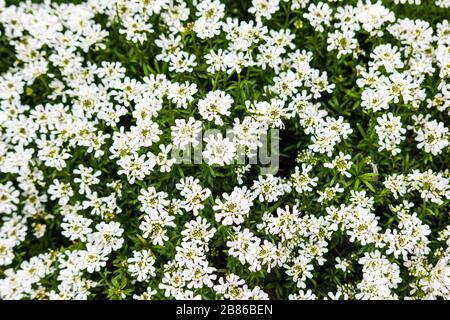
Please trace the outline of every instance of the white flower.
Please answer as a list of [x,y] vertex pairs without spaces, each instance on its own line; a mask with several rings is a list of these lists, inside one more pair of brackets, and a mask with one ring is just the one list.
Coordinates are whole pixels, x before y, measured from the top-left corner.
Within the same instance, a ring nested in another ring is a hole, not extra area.
[[249,214],[250,208],[253,204],[252,202],[253,198],[250,191],[245,187],[240,188],[236,186],[231,194],[223,193],[222,198],[224,200],[216,199],[216,205],[212,207],[215,212],[215,219],[220,222],[224,225],[231,225],[233,224],[238,225],[244,222],[244,218]]
[[176,159],[173,159],[169,158],[169,152],[170,152],[172,148],[171,144],[166,146],[161,144],[159,147],[161,151],[155,158],[156,165],[160,166],[160,171],[163,172],[168,172],[172,169],[171,168],[176,161]]
[[384,114],[380,117],[377,118],[377,124],[375,128],[379,141],[379,151],[386,150],[390,152],[395,155],[401,152],[401,150],[398,146],[405,137],[406,129],[402,127],[401,118],[392,114],[393,113],[387,113],[389,114]]
[[223,91],[217,90],[208,92],[208,93],[204,99],[200,99],[198,103],[198,109],[200,114],[205,120],[212,121],[217,125],[223,125],[223,121],[221,116],[227,116],[231,114],[229,110],[233,104],[233,100],[230,95]]
[[204,159],[209,166],[216,165],[223,166],[228,165],[232,163],[236,155],[236,148],[234,143],[229,140],[229,138],[224,138],[221,133],[212,134],[203,139],[207,143],[205,149],[202,154]]
[[333,168],[337,169],[338,172],[350,179],[351,175],[348,171],[351,167],[353,163],[351,160],[351,156],[350,155],[346,155],[342,152],[339,152],[339,155],[334,158],[331,163],[324,163],[324,167],[329,168]]
[[5,214],[9,214],[13,212],[17,209],[17,205],[19,202],[19,198],[20,192],[15,188],[14,187],[11,181],[9,181],[4,184],[0,184],[0,212],[4,213]]
[[74,174],[80,175],[80,178],[75,178],[74,181],[75,183],[79,183],[79,190],[80,194],[89,193],[91,193],[90,186],[93,185],[98,184],[100,181],[97,177],[101,176],[101,172],[97,170],[98,171],[93,172],[93,168],[86,167],[82,165],[78,165],[78,169],[73,170]]
[[80,252],[81,257],[82,261],[82,269],[86,269],[90,273],[99,272],[102,268],[106,266],[106,262],[108,258],[107,253],[103,251],[100,247],[88,243],[86,246],[86,250]]
[[144,221],[140,222],[139,228],[143,233],[143,238],[149,238],[153,245],[163,245],[168,239],[166,227],[175,227],[175,224],[173,223],[174,217],[170,215],[166,212],[160,212],[153,210],[151,212],[144,215]]
[[61,223],[61,228],[63,229],[62,234],[68,238],[73,241],[74,240],[79,239],[82,241],[86,241],[86,236],[92,232],[92,230],[89,226],[92,224],[92,220],[77,214],[68,214],[63,219],[64,223]]
[[273,13],[274,13],[279,10],[279,0],[252,0],[252,6],[247,10],[251,13],[255,14],[256,17],[265,17],[266,19],[270,19]]
[[294,172],[291,176],[291,182],[292,186],[298,193],[302,193],[306,191],[313,191],[312,187],[318,186],[317,185],[318,177],[310,178],[309,173],[312,169],[311,165],[302,164],[302,169],[301,173],[299,167],[295,167]]
[[58,180],[54,178],[53,183],[53,184],[49,186],[48,191],[48,192],[51,196],[50,197],[51,200],[55,200],[58,199],[58,204],[60,205],[64,205],[68,203],[73,195],[73,190],[70,185],[69,183],[62,183]]
[[450,136],[448,127],[444,127],[444,123],[434,120],[432,121],[426,121],[424,125],[417,130],[417,135],[415,140],[419,142],[417,146],[419,149],[423,149],[428,152],[434,155],[437,155],[443,152],[443,150],[449,146],[449,140]]
[[324,30],[323,24],[329,26],[331,18],[332,11],[327,3],[322,2],[318,2],[317,5],[313,3],[308,6],[308,12],[303,14],[303,17],[307,19],[316,31],[323,32]]
[[187,72],[187,73],[192,72],[194,67],[198,65],[195,61],[196,57],[194,54],[188,54],[190,53],[183,51],[181,51],[174,55],[174,54],[169,55],[170,58],[169,71],[174,71],[178,73],[182,73]]
[[126,156],[123,158],[118,160],[117,162],[122,169],[118,171],[118,174],[124,174],[127,176],[129,184],[134,184],[136,180],[143,180],[146,176],[150,174],[156,164],[155,157],[151,152],[146,153],[148,154],[139,155],[136,153],[130,156]]
[[193,117],[190,117],[187,122],[185,119],[175,119],[175,126],[172,126],[171,129],[172,142],[175,147],[184,151],[189,144],[195,147],[200,143],[200,139],[202,124],[200,121],[196,121]]
[[127,259],[128,265],[128,270],[134,278],[135,276],[138,281],[146,281],[151,276],[156,276],[155,269],[154,265],[156,261],[152,254],[149,250],[143,250],[141,251],[133,251],[133,257]]
[[98,231],[88,234],[88,241],[94,245],[100,248],[103,252],[108,253],[120,249],[124,243],[124,239],[121,237],[124,231],[117,222],[112,221],[108,223],[102,222],[96,225],[95,229]]

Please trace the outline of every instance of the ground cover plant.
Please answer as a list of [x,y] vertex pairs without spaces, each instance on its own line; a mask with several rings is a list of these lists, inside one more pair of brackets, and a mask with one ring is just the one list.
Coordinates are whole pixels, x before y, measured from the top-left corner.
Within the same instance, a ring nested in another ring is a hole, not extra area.
[[338,1],[282,0],[227,1],[223,0],[148,0],[0,1],[0,299],[447,299],[450,295],[449,153],[450,91],[450,0]]

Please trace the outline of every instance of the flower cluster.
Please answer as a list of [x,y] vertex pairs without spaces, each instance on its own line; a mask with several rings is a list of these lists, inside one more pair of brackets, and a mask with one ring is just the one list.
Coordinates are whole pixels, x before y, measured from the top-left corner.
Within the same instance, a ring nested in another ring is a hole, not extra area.
[[450,130],[450,1],[308,0],[259,0],[239,1],[217,0],[89,0],[67,3],[0,0],[0,299],[450,299]]

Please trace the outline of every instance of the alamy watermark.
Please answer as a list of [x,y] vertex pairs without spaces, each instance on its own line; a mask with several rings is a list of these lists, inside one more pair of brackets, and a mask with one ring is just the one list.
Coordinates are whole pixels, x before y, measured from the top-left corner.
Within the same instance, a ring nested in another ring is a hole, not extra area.
[[205,159],[204,152],[207,145],[206,139],[211,135],[216,136],[220,134],[223,138],[227,138],[229,143],[232,143],[235,149],[233,160],[230,164],[245,165],[258,165],[260,169],[260,174],[277,174],[279,167],[279,129],[271,129],[260,134],[257,139],[248,143],[237,138],[233,130],[225,130],[225,135],[223,130],[213,129],[209,129],[201,132],[197,135],[195,145],[191,143],[181,149],[176,148],[172,148],[171,153],[171,158],[176,160],[176,164],[193,164],[198,165],[204,162],[208,163],[208,159]]

